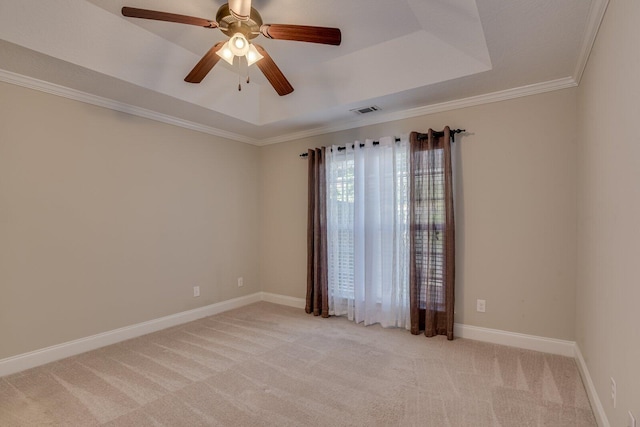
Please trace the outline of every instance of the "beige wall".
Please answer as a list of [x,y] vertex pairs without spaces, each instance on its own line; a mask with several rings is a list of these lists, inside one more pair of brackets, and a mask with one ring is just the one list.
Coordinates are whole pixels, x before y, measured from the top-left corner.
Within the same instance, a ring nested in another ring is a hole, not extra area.
[[[605,410],[612,426],[626,426],[627,411],[631,410],[640,421],[640,281],[637,270],[640,258],[640,132],[638,127],[640,112],[640,4],[637,0],[616,0],[610,2],[579,89],[580,142],[578,146],[579,160],[579,184],[577,266],[577,341]],[[616,380],[618,400],[615,410],[610,399],[610,377]]]
[[[575,319],[576,163],[576,89],[555,92],[356,129],[263,147],[261,151],[262,172],[260,193],[262,198],[260,275],[264,291],[304,298],[306,286],[306,246],[307,162],[297,157],[309,147],[349,143],[356,139],[373,138],[416,130],[439,129],[446,125],[466,128],[471,134],[459,139],[454,149],[457,162],[457,281],[456,322],[479,326],[561,339],[574,340]],[[487,313],[475,312],[478,298],[487,300]]]
[[[305,297],[306,261],[306,162],[297,156],[307,148],[448,125],[467,128],[471,132],[456,143],[458,248],[457,322],[561,339],[574,339],[575,301],[575,158],[576,90],[572,89],[361,128],[259,148],[237,143],[6,84],[0,84],[0,284],[3,296],[0,303],[1,358],[262,290],[294,297]],[[477,298],[487,299],[487,313],[475,312]],[[202,287],[201,298],[191,296],[194,284]],[[246,286],[238,290],[235,278],[243,275]]]
[[[260,290],[258,271],[258,148],[11,85],[0,82],[0,354],[2,358],[221,301]],[[201,298],[192,298],[192,286],[201,286]],[[243,275],[245,286],[239,289],[235,278]]]

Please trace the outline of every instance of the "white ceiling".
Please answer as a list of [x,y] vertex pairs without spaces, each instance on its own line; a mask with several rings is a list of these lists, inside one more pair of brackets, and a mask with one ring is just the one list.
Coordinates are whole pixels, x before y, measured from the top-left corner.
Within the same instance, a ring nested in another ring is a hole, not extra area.
[[[213,19],[223,0],[56,0],[0,0],[0,79],[151,118],[258,145],[409,116],[457,105],[486,102],[577,85],[608,0],[252,0],[265,23],[276,23],[338,27],[343,31],[341,47],[260,38],[254,39],[267,50],[296,90],[291,94],[280,98],[255,66],[249,70],[252,83],[237,91],[239,73],[221,60],[200,84],[185,83],[183,79],[212,45],[226,37],[218,30],[173,23],[126,18],[119,13],[123,5]],[[359,116],[349,110],[374,105],[381,107],[381,111]]]

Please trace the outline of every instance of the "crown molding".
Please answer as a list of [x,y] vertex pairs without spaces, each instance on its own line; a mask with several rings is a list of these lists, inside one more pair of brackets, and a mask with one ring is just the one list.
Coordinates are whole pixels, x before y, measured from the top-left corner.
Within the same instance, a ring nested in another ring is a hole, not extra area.
[[172,116],[99,96],[41,80],[0,69],[0,81],[81,102],[129,114],[204,133],[240,142],[256,145],[259,141],[242,135],[182,119]]
[[568,77],[456,100],[395,112],[376,114],[368,118],[341,122],[304,131],[285,134],[277,137],[262,139],[257,139],[231,132],[185,120],[139,107],[69,88],[41,80],[0,69],[0,81],[90,104],[177,126],[196,131],[252,145],[263,146],[311,137],[334,132],[437,113],[496,102],[558,90],[574,87],[579,84],[572,77]]
[[467,98],[419,107],[396,112],[374,114],[370,117],[363,117],[356,120],[344,121],[299,132],[289,133],[272,138],[258,139],[193,122],[165,114],[51,83],[41,80],[0,69],[0,81],[93,105],[114,110],[227,139],[258,146],[262,146],[301,139],[365,126],[415,117],[506,100],[574,87],[580,83],[608,5],[610,0],[593,0],[589,12],[585,33],[573,76],[524,86]]
[[371,117],[324,126],[300,132],[292,133],[277,137],[264,139],[256,144],[261,146],[301,139],[339,131],[410,118],[458,109],[508,100],[521,97],[545,93],[552,91],[576,87],[577,83],[571,76],[560,79],[509,89],[462,99],[424,106],[396,112],[375,114]]
[[586,30],[582,45],[573,76],[575,81],[579,84],[586,67],[589,57],[594,45],[596,38],[598,32],[610,0],[593,0],[590,8]]

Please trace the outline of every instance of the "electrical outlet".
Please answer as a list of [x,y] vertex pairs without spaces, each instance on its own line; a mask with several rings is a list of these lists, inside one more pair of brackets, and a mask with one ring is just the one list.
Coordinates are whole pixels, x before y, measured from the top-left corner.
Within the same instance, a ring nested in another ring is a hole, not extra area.
[[627,427],[637,427],[636,420],[631,411],[628,412],[628,418]]
[[242,287],[244,285],[243,281],[243,277],[239,277],[237,280],[237,285],[238,287]]
[[199,297],[200,295],[200,287],[198,286],[194,286],[193,289],[193,296],[195,297]]
[[477,302],[477,311],[479,312],[483,312],[483,314],[486,310],[486,300],[480,299],[478,299]]
[[611,383],[611,398],[614,410],[616,408],[617,402],[617,389],[615,380],[611,377],[610,379]]

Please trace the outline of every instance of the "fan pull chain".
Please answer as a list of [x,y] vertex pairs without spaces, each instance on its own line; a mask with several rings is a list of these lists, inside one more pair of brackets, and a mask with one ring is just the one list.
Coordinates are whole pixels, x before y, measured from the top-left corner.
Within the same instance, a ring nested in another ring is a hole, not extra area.
[[250,69],[248,62],[247,61],[247,66],[246,70],[247,74],[246,83],[248,84],[250,83],[250,79],[249,75]]
[[[242,90],[241,81],[241,69],[240,62],[238,62],[238,91],[240,91]],[[247,72],[246,83],[248,84],[250,83],[249,70],[247,65]]]

